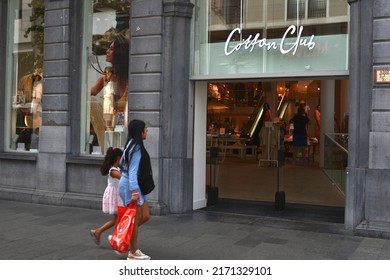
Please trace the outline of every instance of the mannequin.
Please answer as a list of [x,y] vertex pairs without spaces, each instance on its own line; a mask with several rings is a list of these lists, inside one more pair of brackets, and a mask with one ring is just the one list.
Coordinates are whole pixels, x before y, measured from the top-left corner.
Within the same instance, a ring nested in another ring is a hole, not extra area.
[[115,122],[115,112],[116,114],[114,107],[115,98],[114,98],[116,90],[114,89],[115,84],[111,79],[113,72],[111,67],[106,67],[105,72],[105,84],[103,90],[104,90],[103,101],[103,117],[105,124],[105,129],[108,131],[112,131],[114,130]]

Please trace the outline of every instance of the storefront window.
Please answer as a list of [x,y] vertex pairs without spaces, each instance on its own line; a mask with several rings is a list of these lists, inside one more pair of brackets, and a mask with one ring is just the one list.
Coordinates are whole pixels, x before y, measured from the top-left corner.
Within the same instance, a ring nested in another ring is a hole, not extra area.
[[296,19],[297,17],[298,11],[299,13],[299,17],[300,19],[304,18],[305,14],[305,0],[288,0],[287,18],[290,19]]
[[85,22],[84,51],[84,70],[86,82],[83,86],[82,102],[81,153],[99,155],[103,155],[109,146],[123,148],[126,135],[128,88],[129,46],[129,25],[130,5],[128,0],[111,0],[91,1],[86,1],[85,12],[86,18]]
[[327,0],[309,0],[308,5],[308,17],[311,18],[322,17],[326,17],[326,10],[327,12],[326,5]]
[[[226,77],[237,74],[256,77],[260,74],[272,75],[293,73],[300,76],[335,75],[348,75],[348,40],[349,10],[347,1],[337,0],[269,0],[251,1],[247,0],[233,1],[206,1],[196,0],[195,19],[193,76],[212,75],[216,77]],[[232,14],[240,16],[233,21],[229,20]]]
[[43,44],[44,0],[21,0],[19,1],[8,1],[8,31],[6,71],[6,102],[11,105],[6,107],[6,111],[5,140],[6,150],[27,151],[32,152],[38,150],[39,131],[42,121],[42,86]]
[[213,12],[216,16],[210,19],[215,23],[222,22],[220,23],[227,24],[236,24],[240,22],[240,14],[241,10],[240,5],[241,0],[233,0],[229,1],[223,0],[213,0],[210,6]]

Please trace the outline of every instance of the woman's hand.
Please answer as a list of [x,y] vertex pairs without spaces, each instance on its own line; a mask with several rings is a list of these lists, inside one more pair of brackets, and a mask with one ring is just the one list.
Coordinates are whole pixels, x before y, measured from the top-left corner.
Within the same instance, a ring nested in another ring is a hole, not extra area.
[[133,191],[132,194],[131,200],[136,202],[137,201],[139,200],[139,195],[138,191]]

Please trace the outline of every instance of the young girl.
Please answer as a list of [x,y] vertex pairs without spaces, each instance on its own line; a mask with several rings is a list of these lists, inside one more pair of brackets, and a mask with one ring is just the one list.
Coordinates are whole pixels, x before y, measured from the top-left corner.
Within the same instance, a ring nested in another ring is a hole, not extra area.
[[118,190],[118,186],[121,175],[119,165],[121,157],[123,153],[121,149],[109,147],[107,150],[105,158],[103,163],[100,169],[102,175],[108,175],[108,183],[103,196],[102,205],[102,212],[109,214],[113,214],[113,218],[98,228],[90,231],[90,234],[97,245],[100,245],[100,239],[102,232],[112,227],[116,224],[117,216],[117,206],[123,206],[123,203],[119,195]]

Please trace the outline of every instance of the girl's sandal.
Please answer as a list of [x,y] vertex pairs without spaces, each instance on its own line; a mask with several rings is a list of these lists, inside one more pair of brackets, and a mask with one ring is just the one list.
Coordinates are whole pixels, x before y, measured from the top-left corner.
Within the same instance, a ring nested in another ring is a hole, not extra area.
[[95,234],[95,230],[90,230],[90,234],[94,241],[96,245],[100,245],[100,236],[99,236]]

